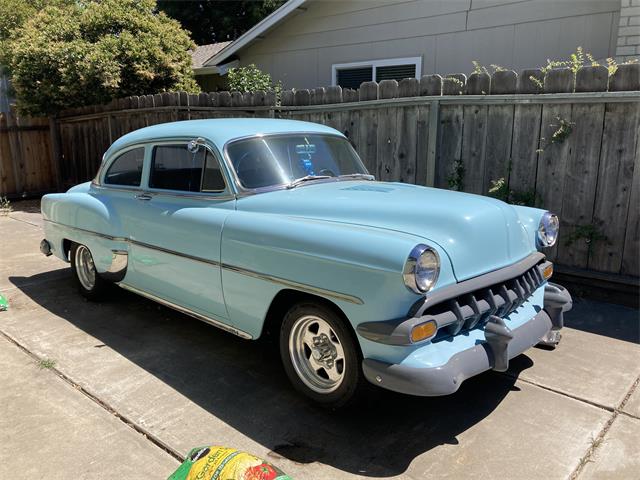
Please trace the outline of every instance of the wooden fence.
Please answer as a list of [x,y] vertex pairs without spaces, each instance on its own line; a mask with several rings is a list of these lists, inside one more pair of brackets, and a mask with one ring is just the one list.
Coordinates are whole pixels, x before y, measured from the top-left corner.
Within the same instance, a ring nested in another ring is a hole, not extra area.
[[12,110],[0,114],[0,196],[7,195],[11,197],[36,195],[54,190],[58,186],[57,162],[53,162],[49,120],[45,118],[18,117]]
[[346,134],[370,170],[380,180],[398,181],[456,189],[486,195],[492,187],[500,187],[495,194],[512,201],[528,203],[554,211],[562,218],[562,238],[549,257],[584,276],[596,271],[614,275],[637,288],[640,271],[640,149],[640,65],[624,65],[611,77],[605,67],[587,67],[574,72],[564,68],[544,73],[539,70],[505,71],[489,74],[454,75],[444,78],[434,74],[417,79],[363,83],[357,91],[332,87],[282,92],[279,105],[273,92],[240,93],[226,92],[193,94],[167,93],[119,99],[108,105],[69,110],[55,120],[51,137],[62,185],[67,186],[93,178],[105,150],[119,135],[149,125],[176,120],[241,116],[292,118],[327,124]]

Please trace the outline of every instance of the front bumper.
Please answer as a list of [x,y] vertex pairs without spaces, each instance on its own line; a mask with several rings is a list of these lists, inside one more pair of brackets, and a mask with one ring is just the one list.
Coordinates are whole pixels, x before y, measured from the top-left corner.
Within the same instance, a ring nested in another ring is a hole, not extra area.
[[[456,392],[464,380],[493,368],[496,359],[489,343],[482,343],[453,355],[447,363],[441,366],[430,368],[419,368],[396,364],[391,364],[368,358],[363,360],[363,369],[365,377],[371,382],[384,388],[403,393],[421,396],[437,396],[446,395]],[[545,311],[541,310],[535,317],[523,325],[511,331],[513,336],[509,342],[506,353],[509,359],[513,358],[535,345],[552,327],[551,319]]]
[[[505,322],[502,318],[492,315],[484,327],[469,331],[466,335],[475,334],[475,343],[466,343],[466,347],[456,351],[444,363],[437,366],[396,363],[388,363],[371,358],[364,359],[363,364],[364,375],[371,382],[384,388],[408,394],[423,396],[435,396],[446,395],[456,392],[464,380],[490,369],[501,371],[507,370],[510,360],[538,343],[549,345],[557,343],[559,339],[559,331],[564,325],[563,313],[572,308],[572,300],[568,291],[559,285],[548,282],[534,295],[538,300],[534,302],[529,302],[522,308],[531,313],[517,327],[512,329],[508,326],[512,321]],[[428,344],[421,347],[421,358],[428,358],[436,352],[428,352],[437,346]],[[450,345],[461,344],[455,340],[465,340],[454,336]]]

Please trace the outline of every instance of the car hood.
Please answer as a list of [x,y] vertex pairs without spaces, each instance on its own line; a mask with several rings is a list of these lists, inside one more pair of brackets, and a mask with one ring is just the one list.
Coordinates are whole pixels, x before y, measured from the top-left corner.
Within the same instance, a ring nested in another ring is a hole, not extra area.
[[279,214],[362,225],[413,234],[441,247],[449,256],[457,280],[461,281],[508,265],[523,258],[534,251],[533,243],[513,207],[496,199],[475,195],[407,184],[364,181],[339,181],[307,184],[296,188],[263,193],[239,198],[237,205],[238,210]]

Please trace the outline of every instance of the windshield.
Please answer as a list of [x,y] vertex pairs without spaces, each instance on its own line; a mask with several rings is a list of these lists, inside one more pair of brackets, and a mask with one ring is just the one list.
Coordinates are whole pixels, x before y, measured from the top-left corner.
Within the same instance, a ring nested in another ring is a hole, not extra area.
[[354,150],[346,139],[335,136],[312,134],[289,134],[247,138],[230,143],[227,148],[227,153],[242,187],[249,189],[255,189],[277,185],[286,185],[305,177],[335,177],[358,174],[366,175],[367,171]]

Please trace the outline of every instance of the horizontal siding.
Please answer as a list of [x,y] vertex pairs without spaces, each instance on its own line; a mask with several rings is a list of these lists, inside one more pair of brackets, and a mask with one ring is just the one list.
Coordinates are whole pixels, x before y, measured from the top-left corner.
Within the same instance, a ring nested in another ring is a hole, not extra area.
[[511,4],[507,6],[499,6],[469,11],[468,30],[538,21],[542,21],[552,19],[602,13],[609,13],[619,10],[620,6],[619,0],[593,0],[571,1],[564,0],[558,1],[536,0],[531,0],[523,2]]
[[446,1],[420,0],[402,1],[386,0],[356,1],[312,1],[307,4],[307,10],[296,14],[266,34],[266,38],[256,42],[238,53],[242,64],[254,63],[280,80],[288,87],[313,88],[331,83],[332,64],[401,57],[422,57],[422,74],[436,73],[471,72],[473,59],[485,65],[497,64],[516,69],[536,67],[544,64],[547,58],[564,58],[579,45],[592,52],[596,58],[605,58],[614,54],[618,11],[620,7],[620,0],[452,0]]

